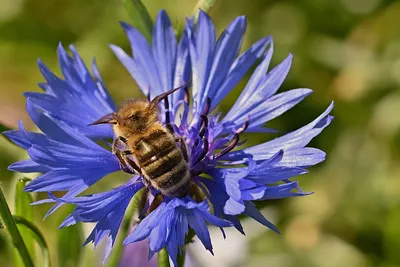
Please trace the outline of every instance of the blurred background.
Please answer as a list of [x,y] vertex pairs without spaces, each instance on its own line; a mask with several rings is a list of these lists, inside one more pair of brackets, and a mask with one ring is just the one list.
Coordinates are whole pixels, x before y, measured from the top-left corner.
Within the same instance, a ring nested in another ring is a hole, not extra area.
[[[250,220],[243,221],[247,237],[228,230],[227,240],[223,241],[219,229],[212,229],[215,257],[209,256],[197,241],[190,247],[190,255],[196,266],[260,266],[295,267],[299,266],[344,267],[370,266],[389,267],[400,266],[400,26],[400,1],[382,0],[251,0],[220,0],[210,13],[219,32],[236,16],[247,15],[248,27],[243,46],[243,50],[263,36],[273,35],[275,47],[273,66],[283,60],[290,52],[294,52],[294,62],[290,73],[281,90],[303,87],[312,88],[314,93],[293,109],[267,125],[284,133],[294,130],[315,118],[334,100],[336,104],[333,114],[336,118],[328,128],[309,145],[327,151],[327,161],[311,169],[309,174],[298,177],[303,190],[316,192],[311,196],[268,202],[263,210],[271,221],[277,224],[282,234],[278,235]],[[37,83],[43,81],[37,66],[37,58],[41,58],[52,70],[59,74],[55,49],[60,41],[66,47],[73,43],[88,64],[94,55],[106,84],[117,103],[129,96],[140,96],[136,84],[108,48],[108,43],[116,44],[129,51],[128,43],[117,21],[130,21],[120,0],[0,0],[0,122],[10,128],[16,128],[18,120],[22,120],[27,128],[35,130],[25,110],[24,91],[39,91]],[[51,205],[33,206],[33,219],[46,236],[54,266],[99,266],[101,250],[94,252],[92,244],[82,248],[75,243],[81,244],[92,226],[87,225],[57,230],[58,225],[71,209],[65,206],[43,222],[42,218]],[[20,175],[7,171],[7,166],[13,162],[27,157],[24,151],[0,136],[0,183],[6,192],[10,207],[14,209],[15,184]],[[142,0],[154,19],[159,8],[166,9],[177,29],[184,26],[186,16],[191,15],[196,0]],[[0,267],[12,267],[15,257],[6,232],[0,229]],[[126,179],[121,174],[103,180],[93,188],[93,192],[108,190]],[[245,79],[223,103],[221,108],[224,112],[231,106],[245,84]],[[257,143],[276,137],[272,135],[257,135],[251,142]],[[81,265],[74,263],[73,257],[81,257]]]

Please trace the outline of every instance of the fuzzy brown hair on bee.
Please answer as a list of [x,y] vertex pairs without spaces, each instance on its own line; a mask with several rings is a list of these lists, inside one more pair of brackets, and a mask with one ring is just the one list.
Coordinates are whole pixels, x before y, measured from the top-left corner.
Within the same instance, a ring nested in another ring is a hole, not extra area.
[[182,87],[178,87],[156,97],[151,101],[132,99],[125,101],[116,113],[111,113],[90,124],[93,125],[106,123],[113,124],[113,130],[116,136],[113,145],[113,151],[119,159],[122,170],[131,173],[137,173],[143,176],[145,183],[160,191],[164,195],[181,197],[186,195],[189,181],[190,181],[190,172],[188,167],[186,147],[184,142],[181,138],[177,136],[159,120],[159,110],[158,105],[161,100],[165,100],[169,95]]

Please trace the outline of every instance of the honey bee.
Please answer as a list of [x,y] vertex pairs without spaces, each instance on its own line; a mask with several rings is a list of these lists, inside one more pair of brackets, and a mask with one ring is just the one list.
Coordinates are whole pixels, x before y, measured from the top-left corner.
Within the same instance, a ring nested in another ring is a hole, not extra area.
[[[172,126],[170,122],[170,115],[168,109],[168,96],[184,86],[182,86],[171,90],[156,97],[151,101],[138,99],[129,99],[119,108],[118,112],[110,113],[89,125],[106,124],[113,124],[113,130],[116,136],[112,146],[113,153],[118,157],[120,164],[122,170],[129,173],[141,174],[147,187],[151,186],[160,191],[162,195],[178,197],[182,197],[186,195],[191,173],[188,166],[188,158],[185,143],[182,138],[174,134]],[[158,105],[161,100],[165,100],[166,114],[166,125],[163,125],[159,118],[160,112]]]

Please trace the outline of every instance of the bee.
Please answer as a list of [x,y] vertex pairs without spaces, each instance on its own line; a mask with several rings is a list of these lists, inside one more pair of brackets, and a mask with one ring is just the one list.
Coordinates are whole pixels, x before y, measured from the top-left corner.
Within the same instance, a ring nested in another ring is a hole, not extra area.
[[[168,96],[184,86],[181,86],[157,96],[152,101],[137,99],[129,99],[123,103],[117,112],[110,113],[89,125],[106,124],[112,124],[116,138],[113,143],[112,148],[113,153],[118,157],[120,164],[122,170],[129,173],[134,173],[142,175],[146,186],[150,185],[154,188],[159,190],[161,194],[167,196],[182,197],[186,195],[191,174],[188,165],[188,157],[185,143],[183,139],[174,134],[168,109]],[[159,118],[160,112],[158,105],[162,99],[165,101],[166,113],[166,125],[163,125]]]

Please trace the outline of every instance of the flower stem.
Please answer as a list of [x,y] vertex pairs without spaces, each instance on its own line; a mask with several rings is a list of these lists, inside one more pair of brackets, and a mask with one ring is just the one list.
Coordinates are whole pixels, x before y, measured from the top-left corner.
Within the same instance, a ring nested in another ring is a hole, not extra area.
[[21,257],[23,262],[26,267],[34,267],[34,265],[26,246],[19,231],[8,206],[1,187],[0,188],[0,216],[2,220],[3,224],[9,233],[13,244],[18,251]]
[[216,4],[217,0],[198,0],[196,5],[192,12],[195,17],[196,20],[196,22],[199,14],[199,10],[203,10],[204,12],[209,13],[214,6]]
[[170,267],[169,260],[169,256],[166,248],[163,248],[158,254],[158,267]]
[[33,234],[33,236],[40,247],[42,251],[42,254],[44,258],[44,261],[43,266],[47,267],[51,266],[51,261],[49,251],[47,244],[43,235],[38,228],[34,224],[22,217],[18,216],[13,216],[14,220],[16,224],[20,224],[24,226],[30,230]]
[[185,252],[185,248],[182,248],[182,253],[178,254],[177,263],[178,263],[178,267],[184,267],[185,261],[185,257],[186,253]]

